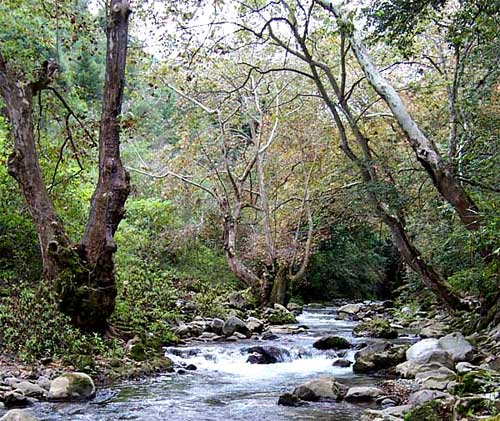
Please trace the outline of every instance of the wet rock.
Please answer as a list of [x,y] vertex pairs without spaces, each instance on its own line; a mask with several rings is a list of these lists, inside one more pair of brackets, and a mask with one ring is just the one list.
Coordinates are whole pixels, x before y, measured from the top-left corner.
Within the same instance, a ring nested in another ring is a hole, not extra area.
[[337,312],[340,314],[344,313],[345,314],[350,315],[354,315],[360,312],[363,307],[361,304],[346,304],[338,309]]
[[186,370],[193,371],[197,370],[197,366],[193,364],[188,364],[185,368]]
[[236,332],[232,335],[235,337],[240,340],[243,340],[248,339],[248,336],[244,334],[239,332]]
[[325,377],[310,381],[298,386],[293,393],[301,399],[307,401],[330,400],[337,400],[342,398],[346,394],[347,390],[346,386],[338,382],[332,377]]
[[243,334],[245,337],[250,338],[252,335],[252,333],[245,323],[237,317],[231,316],[225,321],[223,328],[223,334],[228,337],[233,335],[236,332]]
[[23,410],[18,409],[15,409],[8,411],[4,416],[0,418],[0,421],[36,421],[37,419],[28,412]]
[[438,341],[438,345],[447,352],[451,355],[453,362],[466,361],[470,361],[473,355],[474,349],[472,345],[466,340],[462,334],[458,332],[454,332],[439,339]]
[[341,349],[347,349],[352,347],[352,344],[346,339],[341,337],[335,336],[326,336],[328,337],[323,337],[319,339],[313,343],[313,347],[320,350]]
[[393,367],[405,360],[405,353],[406,347],[402,346],[393,346],[390,344],[382,344],[380,345],[373,345],[358,352],[355,357],[355,362],[353,366],[353,371],[357,373],[367,373],[389,368]]
[[64,401],[92,399],[95,395],[95,387],[91,377],[84,373],[73,372],[71,373],[66,373],[58,377],[51,382],[48,398],[50,400],[59,400]]
[[381,389],[374,387],[350,387],[345,396],[346,401],[373,401],[385,393]]
[[289,351],[283,348],[276,347],[272,346],[256,346],[245,349],[245,351],[251,355],[248,357],[247,362],[254,364],[271,364],[284,362],[290,360],[290,355]]
[[246,324],[252,333],[258,333],[258,334],[262,333],[264,327],[264,323],[260,320],[254,317],[248,317],[246,321]]
[[175,356],[185,359],[193,357],[199,354],[202,351],[198,348],[182,348],[168,347],[167,349],[166,347],[166,352]]
[[338,358],[333,361],[332,366],[337,367],[346,368],[351,366],[351,361],[345,359],[339,358]]
[[388,339],[392,339],[397,338],[398,334],[397,330],[391,327],[389,322],[383,319],[373,319],[359,324],[353,329],[353,333],[357,336],[370,337]]
[[451,355],[442,348],[441,347],[437,339],[429,338],[420,341],[411,346],[406,353],[407,360],[419,364],[425,364],[433,362],[438,362],[448,367],[453,367],[453,361]]
[[283,394],[279,397],[278,404],[278,405],[289,406],[295,407],[308,405],[308,403],[302,400],[297,396],[291,393],[288,392]]
[[442,322],[438,322],[425,326],[425,327],[421,329],[420,336],[423,338],[438,338],[446,334],[449,329],[448,325]]
[[17,408],[23,408],[29,405],[29,403],[28,398],[21,392],[15,391],[12,391],[5,393],[3,398],[3,402],[6,409]]
[[213,332],[204,332],[197,338],[196,339],[204,341],[214,341],[219,339],[222,338],[215,333]]
[[276,340],[280,338],[277,335],[270,331],[264,331],[261,337],[262,340]]
[[48,394],[48,391],[44,389],[40,386],[36,384],[26,381],[22,381],[16,385],[16,390],[24,395],[24,396],[29,397],[38,398],[36,399],[46,398]]

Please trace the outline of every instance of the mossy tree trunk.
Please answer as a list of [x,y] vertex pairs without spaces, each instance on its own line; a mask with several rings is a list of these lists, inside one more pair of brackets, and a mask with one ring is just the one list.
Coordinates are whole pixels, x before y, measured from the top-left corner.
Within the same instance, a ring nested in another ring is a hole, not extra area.
[[57,213],[42,176],[36,148],[33,126],[33,98],[39,91],[50,87],[53,75],[57,67],[54,63],[45,63],[43,74],[34,82],[29,82],[30,76],[15,71],[0,50],[0,90],[6,104],[14,142],[14,149],[8,161],[9,172],[16,180],[25,198],[38,233],[43,263],[43,274],[46,279],[53,280],[59,294],[61,309],[72,318],[75,325],[90,331],[105,331],[108,318],[114,310],[116,292],[113,257],[116,247],[113,236],[124,213],[124,205],[129,193],[129,177],[120,160],[119,118],[123,95],[128,35],[128,20],[130,12],[128,1],[111,0],[108,5],[107,50],[103,106],[99,136],[99,180],[92,199],[90,213],[83,238],[79,244],[72,244],[67,236],[62,222]]

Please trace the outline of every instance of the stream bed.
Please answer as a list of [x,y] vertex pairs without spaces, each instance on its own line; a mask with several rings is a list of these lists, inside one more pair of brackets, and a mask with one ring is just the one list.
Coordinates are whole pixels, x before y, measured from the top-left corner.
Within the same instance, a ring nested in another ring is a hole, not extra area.
[[[30,409],[39,419],[47,421],[74,420],[106,421],[111,420],[167,420],[171,421],[202,420],[324,420],[353,421],[359,419],[366,406],[344,402],[315,402],[303,407],[287,407],[277,405],[278,398],[283,392],[292,391],[298,384],[326,375],[333,376],[346,385],[372,385],[381,379],[353,373],[351,368],[332,367],[332,362],[338,356],[332,351],[317,351],[312,346],[314,341],[323,335],[336,335],[346,338],[353,343],[367,343],[370,339],[353,337],[352,330],[357,322],[337,320],[335,307],[305,307],[304,311],[298,318],[299,324],[309,326],[308,330],[299,334],[282,334],[273,340],[248,340],[231,343],[197,344],[173,350],[177,355],[166,353],[176,363],[195,364],[197,371],[186,371],[183,375],[172,373],[141,381],[118,384],[109,389],[100,389],[93,401],[82,403],[38,403]],[[248,354],[245,349],[254,345],[269,345],[286,349],[290,355],[284,362],[264,365],[247,363]],[[343,358],[354,360],[354,350],[349,350]]]

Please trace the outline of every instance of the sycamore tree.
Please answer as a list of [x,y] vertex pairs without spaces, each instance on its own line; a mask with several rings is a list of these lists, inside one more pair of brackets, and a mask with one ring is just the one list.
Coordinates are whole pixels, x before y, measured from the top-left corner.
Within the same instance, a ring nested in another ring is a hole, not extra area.
[[86,226],[80,241],[75,242],[70,239],[55,204],[46,179],[41,169],[40,157],[41,151],[40,136],[35,134],[35,111],[41,103],[42,93],[51,94],[61,104],[66,116],[66,140],[62,139],[61,156],[65,145],[74,144],[71,124],[77,124],[87,137],[92,137],[92,127],[87,127],[57,88],[58,72],[65,70],[59,61],[63,49],[71,49],[79,38],[87,36],[90,43],[93,35],[82,12],[86,5],[73,2],[27,2],[9,1],[1,3],[0,70],[0,88],[13,142],[13,149],[8,159],[8,172],[16,181],[24,197],[37,231],[43,264],[43,276],[54,283],[59,295],[61,309],[72,318],[74,324],[86,330],[104,331],[115,304],[116,290],[113,257],[116,247],[113,237],[124,214],[124,205],[130,190],[128,172],[124,169],[120,156],[120,118],[125,78],[130,7],[128,1],[112,0],[106,3],[105,29],[107,39],[104,84],[98,142],[99,155],[97,184],[92,197]]

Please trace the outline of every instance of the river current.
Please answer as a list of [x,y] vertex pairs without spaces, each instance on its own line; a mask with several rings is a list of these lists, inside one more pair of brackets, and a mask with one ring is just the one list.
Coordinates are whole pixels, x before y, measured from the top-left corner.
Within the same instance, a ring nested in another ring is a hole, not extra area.
[[[94,400],[84,403],[38,403],[30,409],[39,419],[44,421],[79,420],[105,421],[116,420],[160,420],[181,421],[223,420],[227,421],[246,420],[267,420],[271,421],[292,420],[325,420],[348,421],[358,420],[366,407],[345,402],[315,402],[303,407],[286,407],[277,405],[278,398],[283,392],[292,391],[298,384],[323,376],[333,376],[346,385],[372,385],[378,380],[366,375],[356,375],[351,368],[332,367],[333,360],[339,356],[332,351],[317,351],[312,346],[314,341],[323,335],[336,335],[346,338],[354,344],[366,342],[366,338],[356,338],[351,335],[356,322],[337,320],[335,307],[306,307],[298,319],[299,323],[310,328],[299,334],[279,334],[278,339],[263,341],[246,340],[233,343],[197,344],[172,351],[180,356],[167,352],[167,356],[180,364],[194,364],[198,369],[182,375],[174,373],[162,375],[148,380],[118,384],[109,389],[101,389]],[[270,345],[288,350],[291,356],[281,363],[261,365],[247,363],[248,354],[244,349],[254,345]],[[351,350],[342,357],[353,361],[355,351]]]

